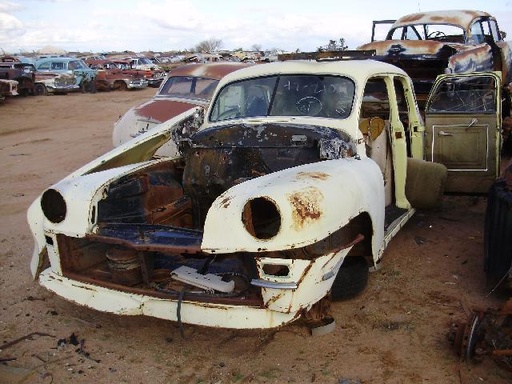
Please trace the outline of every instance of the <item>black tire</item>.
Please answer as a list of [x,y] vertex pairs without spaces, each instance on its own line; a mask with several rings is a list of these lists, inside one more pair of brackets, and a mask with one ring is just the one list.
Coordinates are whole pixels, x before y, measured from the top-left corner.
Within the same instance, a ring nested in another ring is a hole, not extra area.
[[361,293],[367,287],[369,272],[368,263],[364,257],[357,257],[347,257],[337,273],[331,289],[331,299],[334,301],[344,300],[352,298]]
[[84,80],[81,85],[81,89],[82,93],[96,93],[96,90],[95,81],[93,80],[90,81]]
[[502,291],[508,290],[505,283],[507,281],[506,277],[509,273],[512,263],[512,240],[510,236],[512,232],[512,193],[509,189],[506,179],[500,178],[491,186],[488,194],[485,218],[484,233],[484,269],[487,279],[487,283],[492,290],[499,284]]
[[116,89],[120,91],[127,91],[128,89],[128,88],[127,84],[123,81],[116,81]]
[[47,90],[45,85],[40,83],[38,83],[34,85],[34,90],[33,88],[34,95],[39,96],[43,96],[47,95]]

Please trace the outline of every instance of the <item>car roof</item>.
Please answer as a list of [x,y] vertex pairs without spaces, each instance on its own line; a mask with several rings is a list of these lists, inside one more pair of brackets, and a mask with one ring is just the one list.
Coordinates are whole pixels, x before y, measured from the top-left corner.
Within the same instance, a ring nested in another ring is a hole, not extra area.
[[354,78],[366,79],[372,75],[381,74],[395,74],[403,76],[407,76],[403,70],[391,64],[369,59],[363,60],[318,61],[308,60],[294,60],[253,65],[227,75],[221,81],[221,83],[217,89],[219,89],[225,84],[229,82],[247,78],[268,76],[279,74],[308,74],[348,76]]
[[48,61],[60,62],[59,61],[65,62],[70,61],[76,61],[83,60],[73,57],[49,57],[45,58],[41,58],[36,61],[36,63],[40,63]]
[[491,15],[485,12],[473,10],[445,10],[443,11],[433,11],[410,14],[397,19],[391,27],[392,29],[413,24],[450,24],[459,26],[465,28],[469,27],[475,19],[482,17],[491,17]]
[[169,72],[169,76],[187,76],[202,77],[214,79],[220,79],[233,71],[248,67],[253,64],[237,62],[229,62],[198,63],[188,64],[174,68]]

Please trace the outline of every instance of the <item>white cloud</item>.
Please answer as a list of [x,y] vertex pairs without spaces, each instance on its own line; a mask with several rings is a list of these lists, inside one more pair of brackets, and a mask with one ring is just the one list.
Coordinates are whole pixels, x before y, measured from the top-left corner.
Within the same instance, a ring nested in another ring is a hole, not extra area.
[[[176,50],[187,49],[206,39],[212,38],[221,39],[225,49],[250,48],[256,43],[265,49],[276,48],[309,51],[326,44],[332,39],[344,38],[350,50],[370,40],[372,20],[395,18],[418,10],[456,8],[478,9],[483,4],[478,0],[455,0],[451,2],[436,0],[408,2],[394,1],[377,3],[373,0],[359,0],[355,2],[345,3],[333,0],[326,0],[317,3],[303,0],[260,0],[249,3],[236,0],[211,1],[197,0],[125,0],[121,2],[96,0],[0,0],[0,47],[6,50],[36,50],[46,45],[56,45],[68,50],[89,51],[132,50]],[[507,31],[512,19],[510,1],[497,0],[487,4],[490,13],[496,16],[501,27],[512,37],[512,30]]]

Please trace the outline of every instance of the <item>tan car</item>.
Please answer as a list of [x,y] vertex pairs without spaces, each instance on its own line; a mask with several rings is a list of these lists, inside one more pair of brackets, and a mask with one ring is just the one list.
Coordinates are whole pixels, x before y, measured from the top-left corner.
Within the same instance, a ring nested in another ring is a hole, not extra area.
[[[147,315],[187,324],[240,329],[275,328],[302,318],[314,330],[330,331],[335,323],[329,311],[330,302],[355,296],[365,288],[370,270],[379,268],[388,245],[417,209],[438,202],[446,172],[443,166],[424,161],[424,127],[409,76],[398,67],[372,60],[326,61],[295,60],[250,66],[227,74],[219,81],[207,109],[187,105],[183,112],[96,159],[44,191],[29,208],[28,218],[35,242],[31,271],[41,285],[76,304],[121,315]],[[174,157],[154,157],[155,152],[171,140],[179,144],[179,151]]]

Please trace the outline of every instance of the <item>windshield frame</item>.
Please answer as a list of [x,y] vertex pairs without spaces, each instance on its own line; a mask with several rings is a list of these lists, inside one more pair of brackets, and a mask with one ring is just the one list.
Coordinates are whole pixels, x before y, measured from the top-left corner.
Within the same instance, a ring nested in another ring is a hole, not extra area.
[[288,74],[278,74],[240,80],[225,85],[216,95],[208,115],[208,121],[214,123],[230,120],[257,117],[261,118],[272,117],[308,117],[346,119],[351,115],[355,99],[356,85],[353,79],[344,75],[300,73],[292,73]]

